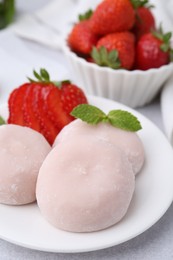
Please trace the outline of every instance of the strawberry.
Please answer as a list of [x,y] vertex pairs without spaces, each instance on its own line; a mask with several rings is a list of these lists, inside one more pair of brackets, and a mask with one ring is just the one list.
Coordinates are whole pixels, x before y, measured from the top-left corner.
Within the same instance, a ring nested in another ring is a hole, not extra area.
[[134,26],[133,31],[135,34],[137,39],[138,39],[144,34],[151,32],[151,30],[155,29],[155,20],[153,15],[151,11],[151,7],[154,7],[148,4],[148,0],[142,0],[144,1],[138,0],[131,0],[132,3],[136,11],[136,17]]
[[[62,94],[62,91],[58,88],[57,87],[51,89],[45,99],[45,105],[46,111],[48,115],[52,122],[54,122],[55,126],[61,130],[63,127],[72,121],[71,116],[68,114],[66,114],[65,110],[62,104],[61,98]],[[58,104],[60,105],[57,105]]]
[[[49,84],[44,86],[39,86],[38,85],[37,90],[35,93],[35,99],[33,103],[33,108],[35,115],[38,120],[40,127],[40,131],[45,137],[50,144],[52,144],[58,133],[61,129],[57,128],[54,123],[50,118],[47,113],[47,108],[45,105],[45,100],[51,88],[53,88],[55,87],[51,85],[53,84]],[[57,101],[58,103],[58,100]]]
[[23,114],[25,125],[26,126],[31,128],[37,131],[40,131],[40,126],[38,121],[33,110],[33,98],[35,89],[37,89],[39,88],[35,85],[38,83],[34,84],[33,84],[28,87],[27,88],[25,92],[23,103]]
[[[82,90],[77,87],[77,86],[73,84],[72,85],[70,81],[64,81],[63,83],[62,81],[61,92],[61,100],[63,108],[67,115],[71,115],[70,114],[74,107],[75,107],[80,104],[84,104],[87,103],[87,100]],[[71,116],[70,117],[71,119],[75,119]]]
[[76,24],[74,26],[71,32],[68,37],[67,41],[70,47],[74,52],[85,55],[90,53],[92,48],[96,43],[98,39],[98,37],[91,31],[90,26],[90,16],[92,15],[92,11],[90,9],[84,16],[82,15],[79,16],[80,22],[79,22]]
[[69,114],[75,106],[82,103],[87,103],[87,100],[82,90],[81,90],[76,86],[72,85],[69,81],[62,82],[58,84],[62,88],[58,88],[55,83],[50,81],[49,75],[45,69],[41,69],[39,74],[34,71],[34,75],[35,75],[38,81],[30,79],[30,83],[24,84],[13,91],[10,96],[8,101],[9,105],[9,116],[8,123],[14,124],[18,124],[23,126],[27,126],[43,134],[49,143],[52,144],[55,138],[64,126],[75,119]]
[[135,12],[130,0],[104,0],[99,4],[91,17],[90,26],[93,32],[97,35],[104,35],[117,32],[126,31],[132,28],[134,24],[135,20]]
[[118,32],[120,33],[115,33],[107,35],[101,38],[98,42],[95,49],[94,47],[91,54],[91,55],[94,60],[98,65],[102,66],[106,66],[110,67],[114,69],[122,68],[127,69],[131,69],[133,66],[135,54],[135,39],[133,34],[129,32]]
[[29,84],[28,82],[20,87],[14,90],[13,91],[10,96],[9,99],[9,103],[8,101],[9,107],[9,114],[8,123],[18,124],[22,126],[24,126],[25,125],[23,111],[22,106],[23,108],[23,102],[25,93],[27,88],[28,88]]
[[153,68],[158,68],[169,63],[171,59],[172,51],[170,45],[170,43],[171,33],[169,33],[163,34],[162,30],[160,28],[160,31],[146,34],[141,37],[137,44],[136,53],[136,68],[142,70],[147,70]]

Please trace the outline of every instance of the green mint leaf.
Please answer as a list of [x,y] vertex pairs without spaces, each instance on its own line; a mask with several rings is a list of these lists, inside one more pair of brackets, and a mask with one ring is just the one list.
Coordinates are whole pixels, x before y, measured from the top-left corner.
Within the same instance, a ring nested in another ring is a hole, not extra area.
[[46,69],[41,68],[40,70],[40,74],[43,80],[44,80],[48,82],[50,81],[50,77],[48,71],[47,73]]
[[113,126],[120,129],[128,131],[135,132],[141,129],[142,129],[141,125],[137,118],[129,112],[121,110],[113,110],[108,113],[108,115],[106,115],[103,111],[96,107],[92,105],[86,104],[81,104],[76,107],[72,110],[71,115],[84,121],[87,123],[95,125],[101,122],[107,122],[111,124]]
[[0,116],[0,125],[2,125],[6,124],[5,120]]
[[121,110],[113,110],[109,112],[108,117],[109,121],[112,125],[116,127],[124,130],[129,131],[135,132],[141,129],[142,128],[140,123],[136,117],[129,112]]
[[106,120],[106,115],[103,111],[96,107],[91,105],[86,104],[83,104],[79,105],[72,110],[71,115],[75,117],[81,119],[81,120],[93,125],[97,124],[102,121]]

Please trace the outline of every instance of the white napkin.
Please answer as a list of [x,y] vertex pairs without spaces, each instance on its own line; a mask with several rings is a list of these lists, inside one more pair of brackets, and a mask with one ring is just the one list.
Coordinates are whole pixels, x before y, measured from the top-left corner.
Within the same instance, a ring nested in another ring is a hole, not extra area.
[[34,41],[55,49],[61,49],[63,42],[64,37],[69,30],[73,23],[77,21],[79,13],[84,12],[90,8],[94,8],[101,0],[90,0],[86,1],[80,0],[64,0],[62,1],[58,0],[54,0],[40,10],[31,14],[26,14],[16,20],[12,27],[17,35],[23,38]]
[[47,5],[38,11],[31,14],[25,14],[21,17],[18,18],[12,27],[17,35],[23,38],[34,41],[55,49],[61,49],[62,45],[63,36],[70,26],[74,20],[76,14],[77,6],[79,1],[65,0],[62,1],[58,0],[53,0]]
[[171,145],[173,145],[173,75],[166,83],[162,91],[161,96],[161,110],[163,121],[165,132],[167,136],[169,141],[170,141]]

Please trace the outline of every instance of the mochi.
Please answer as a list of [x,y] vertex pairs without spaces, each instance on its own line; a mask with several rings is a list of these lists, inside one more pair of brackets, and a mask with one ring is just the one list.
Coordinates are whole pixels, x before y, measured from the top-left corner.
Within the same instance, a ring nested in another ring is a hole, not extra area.
[[72,122],[66,126],[64,127],[55,140],[53,146],[55,146],[61,142],[67,141],[70,139],[74,138],[78,138],[78,136],[83,136],[83,138],[86,138],[86,136],[91,136],[97,138],[95,139],[103,140],[117,146],[124,151],[127,156],[129,161],[132,165],[133,170],[136,175],[141,169],[143,165],[144,161],[144,150],[143,145],[140,139],[136,133],[119,129],[115,127],[108,123],[100,123],[94,126],[82,121],[78,119]]
[[74,138],[70,138],[54,147],[41,166],[37,182],[36,191],[37,202],[41,212],[47,221],[57,228],[68,231],[75,232],[90,232],[104,229],[113,225],[121,220],[126,213],[132,198],[135,186],[135,177],[131,166],[124,152],[114,145],[98,138],[79,136],[78,138],[75,134]]
[[38,173],[41,165],[46,156],[50,152],[51,148],[45,138],[39,133],[27,127],[10,124],[0,126],[0,203],[12,205],[18,205],[27,204],[32,202],[36,200],[35,190]]

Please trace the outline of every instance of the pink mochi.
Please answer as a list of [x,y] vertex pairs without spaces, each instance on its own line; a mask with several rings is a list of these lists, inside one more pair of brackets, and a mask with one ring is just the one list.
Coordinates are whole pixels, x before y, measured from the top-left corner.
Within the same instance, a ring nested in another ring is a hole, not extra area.
[[135,186],[135,179],[131,165],[122,150],[108,142],[103,141],[97,138],[80,136],[78,138],[75,134],[74,138],[70,138],[54,147],[41,166],[38,178],[36,190],[36,194],[38,205],[43,216],[55,227],[64,230],[74,232],[90,232],[104,229],[113,225],[120,221],[126,213],[130,204],[133,194]]
[[43,161],[52,148],[50,146],[44,137],[39,133],[29,128],[16,125],[9,124],[0,126],[0,203],[12,205],[18,205],[27,204],[32,202],[36,200],[36,196],[35,192],[38,173]]
[[94,125],[94,126],[86,123],[78,119],[64,127],[55,140],[53,147],[60,143],[68,140],[73,138],[77,138],[82,135],[84,139],[86,136],[90,136],[95,138],[101,140],[111,143],[117,146],[124,151],[128,158],[128,159],[132,166],[135,175],[136,174],[141,170],[141,169],[144,163],[144,150],[143,145],[140,139],[136,133],[122,130],[114,127],[107,123],[99,123],[98,125]]

